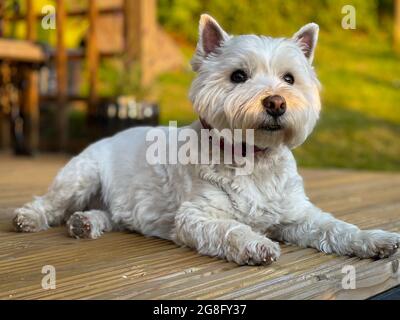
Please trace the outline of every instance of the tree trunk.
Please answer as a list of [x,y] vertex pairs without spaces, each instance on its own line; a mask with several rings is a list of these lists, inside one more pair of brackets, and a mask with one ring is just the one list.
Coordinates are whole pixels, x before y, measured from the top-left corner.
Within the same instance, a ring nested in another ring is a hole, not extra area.
[[394,47],[396,52],[400,53],[400,0],[394,0]]

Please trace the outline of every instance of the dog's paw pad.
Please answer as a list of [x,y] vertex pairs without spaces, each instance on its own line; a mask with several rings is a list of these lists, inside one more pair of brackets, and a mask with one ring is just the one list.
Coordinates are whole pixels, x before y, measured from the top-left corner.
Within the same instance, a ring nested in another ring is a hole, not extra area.
[[41,217],[35,212],[28,209],[23,208],[16,210],[16,215],[13,220],[13,226],[16,232],[37,232],[46,229],[46,227],[41,221]]
[[79,212],[73,214],[70,218],[67,223],[69,233],[72,237],[79,238],[93,238],[91,232],[92,234],[92,226],[90,221],[88,217]]

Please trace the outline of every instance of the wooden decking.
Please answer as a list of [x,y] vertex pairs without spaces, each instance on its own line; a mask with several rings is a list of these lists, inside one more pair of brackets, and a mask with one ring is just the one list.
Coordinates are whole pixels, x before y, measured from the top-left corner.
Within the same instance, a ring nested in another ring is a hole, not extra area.
[[[76,240],[68,237],[64,227],[56,228],[38,234],[18,234],[11,230],[10,220],[14,208],[31,199],[32,195],[43,193],[56,172],[67,159],[62,157],[48,156],[32,159],[18,159],[5,155],[0,155],[0,299],[347,299],[364,299],[400,284],[399,254],[387,259],[376,261],[322,254],[312,249],[301,249],[294,246],[282,245],[282,255],[279,261],[268,267],[239,266],[218,259],[201,256],[186,248],[180,248],[168,241],[122,232],[109,233],[97,240]],[[311,199],[321,207],[340,218],[364,228],[380,228],[400,232],[400,174],[380,173],[363,173],[351,171],[325,170],[302,170]],[[43,290],[41,284],[44,275],[40,272],[45,264],[56,267],[56,290]],[[342,268],[346,265],[354,265],[356,272],[356,289],[342,289]]]

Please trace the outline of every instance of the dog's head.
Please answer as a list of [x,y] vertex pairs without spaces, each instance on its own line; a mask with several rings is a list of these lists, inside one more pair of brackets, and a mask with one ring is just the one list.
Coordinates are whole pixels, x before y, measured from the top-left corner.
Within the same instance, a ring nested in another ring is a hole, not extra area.
[[275,38],[251,35],[231,36],[226,33],[213,18],[207,15],[202,15],[200,21],[200,36],[195,54],[192,60],[192,67],[197,74],[190,91],[190,98],[198,115],[216,129],[254,129],[255,145],[262,148],[273,147],[283,144],[293,148],[303,143],[314,127],[319,116],[320,108],[319,83],[312,66],[313,57],[318,35],[319,26],[313,23],[305,25],[291,38]]

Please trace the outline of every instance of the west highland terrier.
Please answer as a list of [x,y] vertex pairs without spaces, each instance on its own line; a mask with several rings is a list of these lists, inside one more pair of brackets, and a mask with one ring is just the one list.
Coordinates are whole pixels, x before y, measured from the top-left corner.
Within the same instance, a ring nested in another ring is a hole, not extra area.
[[[210,16],[202,15],[200,22],[200,37],[191,66],[197,74],[190,91],[190,98],[200,119],[188,127],[199,133],[203,129],[223,130],[250,129],[254,132],[253,150],[254,166],[251,174],[237,175],[234,164],[215,163],[207,164],[150,164],[146,156],[149,145],[146,137],[152,128],[133,128],[93,144],[73,159],[60,171],[46,194],[16,210],[14,225],[18,232],[36,232],[66,222],[70,235],[79,238],[99,238],[103,232],[125,229],[173,241],[177,244],[194,248],[201,254],[223,258],[241,264],[268,264],[280,257],[279,241],[316,249],[325,252],[369,258],[385,258],[396,252],[400,242],[400,234],[376,230],[361,230],[356,226],[339,220],[317,208],[308,199],[291,150],[304,142],[315,126],[320,112],[319,82],[312,66],[319,28],[315,23],[306,24],[291,38],[276,38],[252,35],[231,36]],[[161,127],[167,134],[171,131]]]

